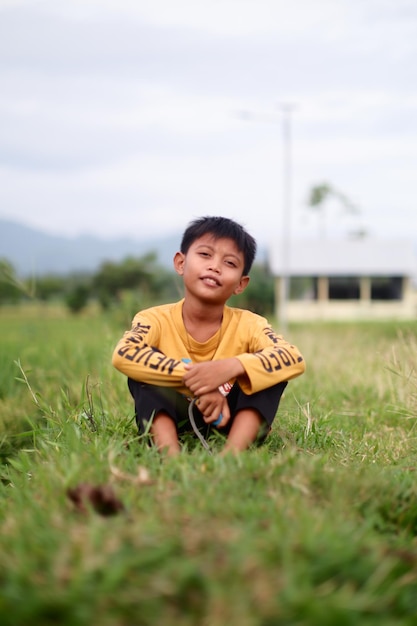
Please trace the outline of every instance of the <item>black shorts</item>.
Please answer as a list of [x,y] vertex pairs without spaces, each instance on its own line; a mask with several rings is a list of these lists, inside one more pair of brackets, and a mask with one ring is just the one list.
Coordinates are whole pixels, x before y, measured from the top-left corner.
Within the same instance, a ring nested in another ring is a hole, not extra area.
[[[140,435],[144,434],[152,417],[160,412],[168,414],[176,424],[178,435],[193,431],[188,416],[189,400],[181,394],[170,388],[156,386],[138,382],[128,378],[128,386],[134,400],[136,421]],[[231,419],[225,427],[220,429],[221,433],[228,434],[235,416],[240,410],[250,408],[257,410],[265,422],[265,431],[268,432],[274,420],[282,394],[288,382],[282,382],[273,386],[250,395],[245,394],[236,382],[227,397],[231,415]],[[194,406],[193,414],[197,426],[204,436],[208,434],[211,426],[204,422],[201,412]]]

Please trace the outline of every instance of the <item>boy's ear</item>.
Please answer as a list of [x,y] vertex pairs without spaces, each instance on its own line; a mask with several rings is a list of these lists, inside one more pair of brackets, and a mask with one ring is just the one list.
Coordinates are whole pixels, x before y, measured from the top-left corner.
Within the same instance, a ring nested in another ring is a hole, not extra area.
[[174,268],[178,275],[183,275],[183,268],[185,259],[185,255],[184,254],[180,252],[176,252],[176,253],[173,260]]
[[236,295],[240,294],[245,290],[249,283],[250,279],[250,277],[248,276],[242,276],[242,279],[241,277],[238,287],[233,291],[234,295]]

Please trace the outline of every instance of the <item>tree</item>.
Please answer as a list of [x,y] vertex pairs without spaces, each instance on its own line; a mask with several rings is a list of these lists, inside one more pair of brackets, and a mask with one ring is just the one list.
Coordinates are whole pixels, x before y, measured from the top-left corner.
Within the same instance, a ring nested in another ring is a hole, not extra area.
[[89,297],[89,289],[87,285],[82,284],[78,284],[72,288],[67,295],[65,299],[67,305],[71,312],[75,314],[80,312],[87,306]]
[[174,282],[172,278],[172,273],[161,267],[157,262],[157,257],[155,253],[149,253],[139,258],[129,256],[119,263],[107,261],[103,263],[93,278],[92,285],[94,292],[98,298],[102,307],[106,309],[114,302],[119,303],[123,300],[125,292],[134,292],[143,300],[157,300],[164,292],[172,292]]
[[18,278],[14,267],[8,260],[3,258],[4,259],[0,259],[0,304],[12,303],[16,303],[24,297],[33,297],[33,292],[32,287]]
[[233,296],[230,300],[230,305],[248,309],[260,315],[268,316],[273,312],[274,306],[274,279],[267,265],[262,263],[255,263],[252,268],[250,273],[251,279],[247,287],[243,293],[237,296]]
[[40,301],[46,302],[55,297],[62,297],[66,289],[66,279],[60,276],[50,274],[37,278],[34,285],[35,295]]
[[327,215],[325,210],[328,199],[336,199],[341,204],[343,211],[351,214],[355,214],[359,213],[359,210],[355,204],[345,195],[328,184],[326,183],[322,183],[311,188],[308,200],[308,206],[312,209],[321,212],[321,235],[324,239],[326,235],[326,223]]

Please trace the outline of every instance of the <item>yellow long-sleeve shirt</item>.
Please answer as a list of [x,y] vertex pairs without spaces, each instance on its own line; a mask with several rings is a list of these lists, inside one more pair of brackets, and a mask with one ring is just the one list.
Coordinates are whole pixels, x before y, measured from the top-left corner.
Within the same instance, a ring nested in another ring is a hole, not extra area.
[[[131,330],[126,332],[118,343],[113,354],[113,365],[128,377],[144,383],[175,388],[181,393],[191,395],[182,380],[186,370],[184,366],[186,361],[200,362],[237,357],[245,369],[245,374],[237,380],[245,394],[251,394],[283,381],[287,381],[303,373],[305,369],[305,362],[299,350],[275,333],[266,319],[247,310],[225,306],[222,323],[217,333],[204,343],[196,342],[186,331],[182,317],[183,300],[175,303],[153,307],[137,313],[133,320]],[[234,380],[223,382],[233,384]]]

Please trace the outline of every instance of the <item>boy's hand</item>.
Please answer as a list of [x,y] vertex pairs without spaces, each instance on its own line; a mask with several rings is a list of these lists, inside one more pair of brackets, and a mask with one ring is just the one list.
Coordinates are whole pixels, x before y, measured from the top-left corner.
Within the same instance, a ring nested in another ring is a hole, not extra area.
[[243,374],[245,370],[240,362],[237,358],[229,358],[219,360],[185,365],[186,373],[183,378],[185,385],[191,390],[194,395],[199,397],[210,392],[217,390],[219,386],[238,376]]
[[230,420],[230,411],[227,400],[226,398],[222,396],[220,392],[216,390],[216,391],[204,394],[197,399],[196,405],[202,414],[205,422],[208,424],[215,422],[221,414],[223,419],[221,421],[217,426],[222,429]]

